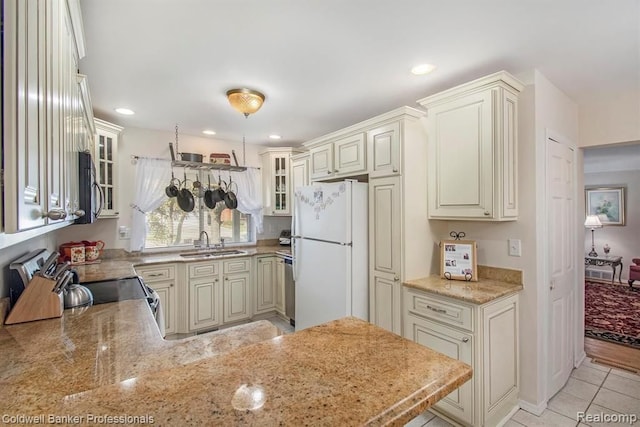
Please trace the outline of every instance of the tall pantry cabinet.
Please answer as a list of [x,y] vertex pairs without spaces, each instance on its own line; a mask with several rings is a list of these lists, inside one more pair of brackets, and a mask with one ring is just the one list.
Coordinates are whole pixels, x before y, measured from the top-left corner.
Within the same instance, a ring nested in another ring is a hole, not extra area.
[[78,62],[84,55],[83,33],[78,0],[34,0],[12,1],[4,0],[2,17],[3,69],[2,89],[3,101],[2,129],[4,192],[4,231],[10,233],[73,219],[78,208],[78,163],[77,152],[89,148],[92,140],[93,118],[85,78],[77,74]]

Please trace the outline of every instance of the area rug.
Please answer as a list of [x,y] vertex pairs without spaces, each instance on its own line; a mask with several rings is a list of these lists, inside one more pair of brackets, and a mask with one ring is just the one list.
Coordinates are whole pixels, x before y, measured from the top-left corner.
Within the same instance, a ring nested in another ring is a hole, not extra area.
[[624,286],[591,282],[585,282],[585,336],[601,340],[629,346],[640,350],[640,291]]

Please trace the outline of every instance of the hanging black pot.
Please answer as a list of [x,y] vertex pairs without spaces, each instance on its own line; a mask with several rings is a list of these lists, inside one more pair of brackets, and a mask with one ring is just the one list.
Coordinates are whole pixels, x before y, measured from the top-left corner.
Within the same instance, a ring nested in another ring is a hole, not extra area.
[[[227,186],[227,190],[226,194],[224,198],[224,202],[227,208],[230,209],[236,209],[238,204],[236,194],[231,190],[231,186],[232,182],[230,177],[229,185]],[[236,192],[237,190],[237,184],[236,186]]]
[[217,203],[214,199],[214,196],[215,190],[211,189],[210,176],[208,176],[208,185],[207,189],[204,194],[204,202],[208,209],[214,209]]
[[219,174],[218,188],[214,190],[214,193],[212,197],[215,203],[222,202],[223,202],[225,197],[226,193],[222,186],[223,180],[222,182]]
[[184,177],[183,188],[179,190],[177,197],[177,201],[178,205],[182,210],[186,212],[190,212],[194,210],[195,204],[195,200],[193,194],[189,190],[186,185],[187,180],[186,177],[186,171]]

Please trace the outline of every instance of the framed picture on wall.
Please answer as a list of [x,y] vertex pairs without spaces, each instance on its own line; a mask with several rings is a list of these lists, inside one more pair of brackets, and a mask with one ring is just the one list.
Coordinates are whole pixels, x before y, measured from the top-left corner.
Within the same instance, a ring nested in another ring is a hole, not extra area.
[[603,225],[614,225],[625,226],[625,187],[619,186],[611,186],[607,187],[585,187],[585,197],[586,215],[597,215]]
[[440,242],[441,252],[441,277],[453,280],[477,281],[477,265],[476,250],[477,246],[476,241],[468,240],[444,240]]

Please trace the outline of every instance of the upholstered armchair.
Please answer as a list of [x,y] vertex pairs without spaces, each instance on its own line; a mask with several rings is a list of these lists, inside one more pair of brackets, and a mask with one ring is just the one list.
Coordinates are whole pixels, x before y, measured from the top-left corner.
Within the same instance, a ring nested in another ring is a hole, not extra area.
[[628,282],[631,288],[635,280],[639,280],[640,282],[640,258],[635,258],[631,260],[634,263],[630,265],[629,275],[629,279]]

